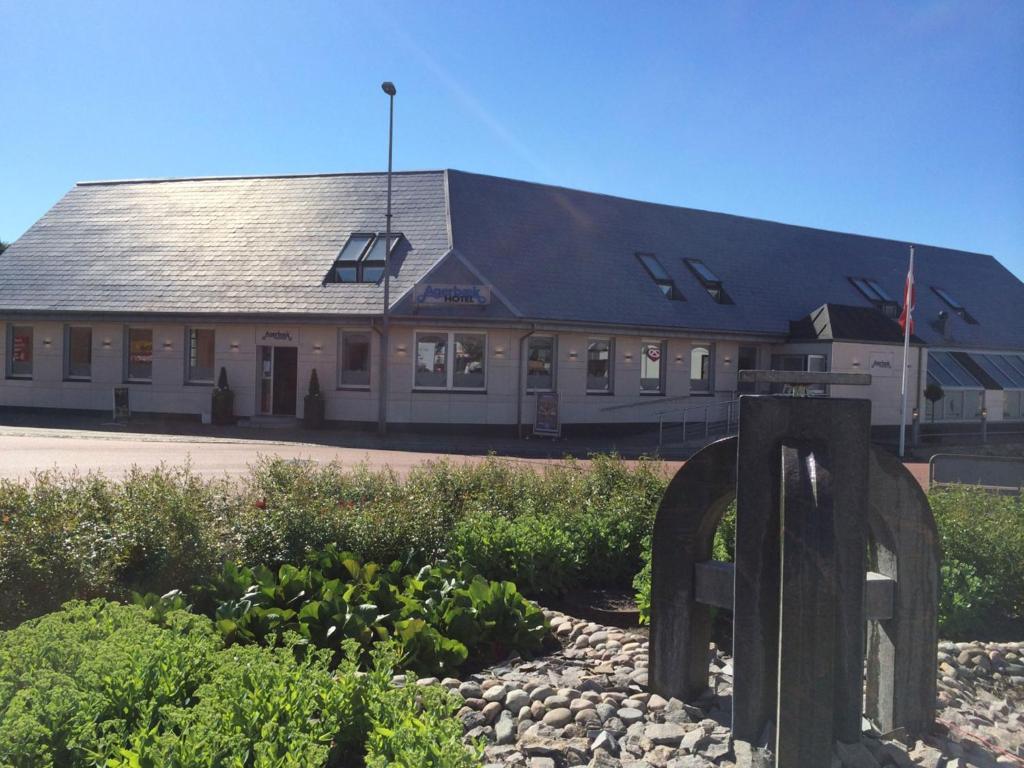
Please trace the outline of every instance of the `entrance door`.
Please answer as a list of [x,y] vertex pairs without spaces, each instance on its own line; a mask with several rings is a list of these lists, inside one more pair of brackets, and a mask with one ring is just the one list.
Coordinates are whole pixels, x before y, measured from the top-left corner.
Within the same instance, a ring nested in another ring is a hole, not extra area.
[[273,347],[273,415],[295,415],[296,411],[297,381],[297,347]]

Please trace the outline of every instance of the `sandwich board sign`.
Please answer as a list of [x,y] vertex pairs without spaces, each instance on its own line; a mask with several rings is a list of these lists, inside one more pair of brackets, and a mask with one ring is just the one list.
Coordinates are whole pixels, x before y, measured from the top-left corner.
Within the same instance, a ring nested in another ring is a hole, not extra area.
[[545,392],[536,394],[536,408],[533,435],[559,437],[561,432],[559,409],[559,400],[557,392]]

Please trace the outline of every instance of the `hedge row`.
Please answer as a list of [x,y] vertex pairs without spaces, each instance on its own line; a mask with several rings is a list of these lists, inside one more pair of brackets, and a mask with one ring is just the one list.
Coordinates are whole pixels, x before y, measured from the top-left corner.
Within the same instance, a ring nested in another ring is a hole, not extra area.
[[260,461],[242,481],[201,479],[187,467],[131,472],[122,480],[50,472],[37,475],[32,482],[0,481],[0,627],[58,609],[67,600],[99,597],[126,600],[132,592],[159,593],[213,581],[226,561],[249,567],[302,563],[308,553],[333,545],[364,560],[386,563],[413,555],[426,562],[443,556],[468,564],[488,579],[514,581],[527,595],[544,598],[581,587],[627,587],[641,563],[641,541],[649,531],[666,482],[661,466],[653,462],[626,463],[614,457],[597,457],[588,465],[569,461],[542,469],[492,458],[476,464],[427,463],[402,480],[390,471],[272,460]]

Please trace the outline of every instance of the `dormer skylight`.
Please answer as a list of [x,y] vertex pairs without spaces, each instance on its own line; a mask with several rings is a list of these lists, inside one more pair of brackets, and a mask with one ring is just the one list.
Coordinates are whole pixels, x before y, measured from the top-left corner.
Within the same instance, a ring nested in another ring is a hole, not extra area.
[[[330,271],[324,279],[323,283],[377,283],[383,275],[385,266],[385,235],[381,233],[353,233],[340,251]],[[400,233],[392,233],[391,255],[402,237]]]
[[674,300],[685,300],[685,298],[679,291],[674,282],[670,277],[654,254],[637,252],[636,256],[662,292],[668,298]]
[[848,277],[849,281],[857,288],[860,293],[887,316],[894,318],[899,315],[899,306],[889,293],[874,278],[854,277]]
[[946,290],[940,287],[935,286],[931,286],[931,290],[959,316],[967,322],[971,324],[977,324],[977,320],[971,315],[961,303]]
[[720,279],[702,260],[694,258],[686,258],[683,260],[714,301],[721,304],[733,304],[733,302],[724,289]]

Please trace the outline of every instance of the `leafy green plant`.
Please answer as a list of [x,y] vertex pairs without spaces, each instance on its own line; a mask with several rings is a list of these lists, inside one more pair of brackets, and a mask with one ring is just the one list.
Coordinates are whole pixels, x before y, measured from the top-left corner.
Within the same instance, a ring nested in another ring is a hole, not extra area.
[[162,626],[152,622],[147,608],[95,601],[69,604],[63,609],[0,634],[0,765],[24,768],[39,766],[133,768],[148,766],[257,766],[269,768],[412,765],[442,768],[480,766],[480,749],[461,746],[462,725],[452,717],[458,705],[450,693],[438,687],[392,688],[391,677],[401,651],[392,644],[379,644],[370,655],[369,674],[357,674],[358,644],[346,642],[336,669],[331,651],[310,649],[294,634],[275,647],[243,646],[225,647],[209,619],[172,609],[164,615]]

